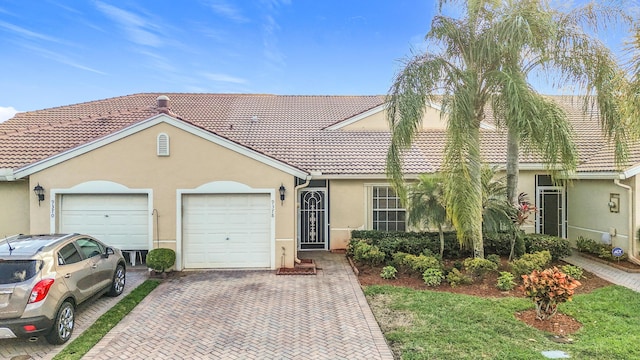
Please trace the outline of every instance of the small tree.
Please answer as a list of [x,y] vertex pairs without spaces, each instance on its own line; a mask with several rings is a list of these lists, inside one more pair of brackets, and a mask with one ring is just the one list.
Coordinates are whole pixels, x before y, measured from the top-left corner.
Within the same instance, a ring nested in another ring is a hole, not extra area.
[[536,318],[545,321],[551,319],[557,312],[557,305],[571,300],[575,289],[582,284],[570,276],[560,271],[557,267],[541,271],[535,270],[529,275],[522,275],[523,281],[522,289],[527,297],[531,298],[534,301],[536,309]]

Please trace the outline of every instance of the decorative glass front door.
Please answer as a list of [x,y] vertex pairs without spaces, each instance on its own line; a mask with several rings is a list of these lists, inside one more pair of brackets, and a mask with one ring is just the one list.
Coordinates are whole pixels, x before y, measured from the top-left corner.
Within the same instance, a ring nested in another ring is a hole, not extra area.
[[312,189],[308,188],[300,191],[299,228],[299,250],[323,249],[327,250],[327,234],[326,189]]

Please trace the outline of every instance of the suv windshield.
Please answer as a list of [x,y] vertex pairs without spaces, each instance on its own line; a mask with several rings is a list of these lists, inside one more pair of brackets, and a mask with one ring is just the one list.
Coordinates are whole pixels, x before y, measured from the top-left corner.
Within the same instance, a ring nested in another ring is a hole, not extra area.
[[19,283],[31,279],[36,275],[40,268],[40,260],[0,260],[0,284],[6,284]]

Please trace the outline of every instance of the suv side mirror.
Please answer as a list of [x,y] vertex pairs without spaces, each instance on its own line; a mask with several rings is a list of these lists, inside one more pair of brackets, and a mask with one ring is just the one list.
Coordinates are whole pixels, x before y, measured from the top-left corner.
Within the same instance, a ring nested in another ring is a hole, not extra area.
[[113,248],[109,247],[107,247],[105,253],[103,257],[106,258],[108,258],[110,254],[111,255],[115,254],[115,252]]

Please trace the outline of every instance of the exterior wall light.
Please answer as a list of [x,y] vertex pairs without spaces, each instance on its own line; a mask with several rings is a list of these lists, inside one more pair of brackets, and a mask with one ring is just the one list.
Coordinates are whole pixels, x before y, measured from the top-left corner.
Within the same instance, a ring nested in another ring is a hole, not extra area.
[[281,186],[279,188],[279,193],[281,202],[281,206],[282,205],[285,199],[286,188],[285,188],[283,184],[281,184]]
[[45,197],[45,189],[38,183],[34,188],[33,190],[34,192],[37,196],[39,206],[42,201],[44,201]]
[[612,213],[618,213],[619,209],[620,195],[615,193],[610,193],[610,199],[608,203],[609,211]]

